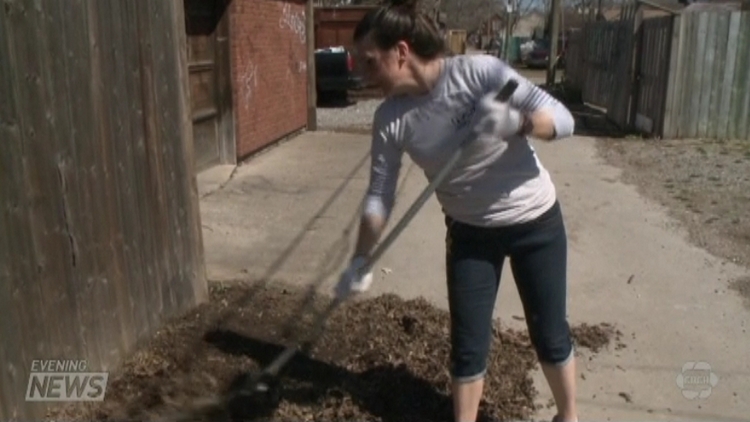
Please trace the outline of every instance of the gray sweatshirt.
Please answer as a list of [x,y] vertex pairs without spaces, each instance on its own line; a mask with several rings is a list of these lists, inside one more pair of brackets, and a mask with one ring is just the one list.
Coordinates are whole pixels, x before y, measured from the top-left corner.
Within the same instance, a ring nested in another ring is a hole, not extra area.
[[429,181],[436,176],[461,143],[469,141],[462,157],[436,191],[436,196],[445,213],[458,221],[479,226],[505,226],[529,221],[544,213],[556,201],[556,191],[550,176],[526,138],[521,136],[504,139],[475,135],[473,129],[483,113],[478,104],[484,95],[497,91],[512,77],[520,83],[510,102],[511,106],[526,113],[551,106],[557,139],[573,134],[574,121],[570,112],[557,100],[520,75],[512,68],[497,58],[487,55],[447,57],[437,83],[430,93],[419,97],[405,96],[387,98],[375,111],[372,133],[370,184],[365,198],[365,212],[388,217],[394,204],[396,187],[404,151],[422,169]]

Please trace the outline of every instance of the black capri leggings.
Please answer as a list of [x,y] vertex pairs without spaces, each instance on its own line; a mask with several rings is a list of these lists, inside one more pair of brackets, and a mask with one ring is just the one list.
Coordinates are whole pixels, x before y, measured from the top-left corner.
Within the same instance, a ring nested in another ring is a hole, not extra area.
[[467,225],[446,217],[446,262],[449,304],[451,316],[451,371],[455,381],[468,382],[484,377],[492,333],[492,316],[499,286],[501,271],[505,257],[509,257],[512,271],[523,306],[530,339],[541,362],[562,366],[573,357],[573,345],[566,316],[566,287],[567,239],[559,202],[555,205],[534,221],[508,227],[484,228]]

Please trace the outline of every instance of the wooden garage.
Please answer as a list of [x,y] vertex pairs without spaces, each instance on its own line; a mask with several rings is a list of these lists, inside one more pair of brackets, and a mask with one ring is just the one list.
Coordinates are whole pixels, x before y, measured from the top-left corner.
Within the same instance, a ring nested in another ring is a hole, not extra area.
[[305,2],[301,0],[255,0],[251,1],[223,0],[182,0],[184,4],[188,67],[196,169],[199,172],[217,164],[235,164],[270,145],[305,128],[307,121],[307,58],[305,34]]
[[234,128],[234,121],[232,109],[232,88],[230,66],[229,27],[229,0],[184,0],[189,80],[194,140],[196,171],[200,171],[217,164],[236,163]]

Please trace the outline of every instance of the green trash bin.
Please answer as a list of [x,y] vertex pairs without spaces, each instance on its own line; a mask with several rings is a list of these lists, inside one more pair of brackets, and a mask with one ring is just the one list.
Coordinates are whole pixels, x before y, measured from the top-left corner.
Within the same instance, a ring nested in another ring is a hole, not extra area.
[[511,37],[510,44],[508,53],[508,57],[507,59],[509,63],[515,64],[520,62],[521,58],[520,46],[524,43],[530,39],[527,37]]

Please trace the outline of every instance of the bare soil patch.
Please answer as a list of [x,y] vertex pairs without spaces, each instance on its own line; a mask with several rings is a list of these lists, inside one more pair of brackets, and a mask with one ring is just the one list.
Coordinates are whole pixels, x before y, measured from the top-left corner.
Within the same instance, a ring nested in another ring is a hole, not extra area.
[[738,279],[732,281],[729,286],[732,290],[736,291],[740,296],[744,298],[745,306],[750,310],[750,277],[746,277]]
[[[331,318],[325,331],[307,354],[298,354],[287,366],[282,376],[282,402],[268,421],[330,421],[450,421],[452,413],[449,391],[448,354],[449,315],[420,299],[405,301],[392,294],[370,299],[351,302],[338,309]],[[296,316],[306,299],[303,291],[281,286],[272,286],[251,290],[252,283],[227,285],[212,284],[210,301],[163,327],[152,340],[126,360],[120,369],[111,374],[105,402],[92,405],[76,405],[55,409],[49,415],[50,420],[107,421],[123,420],[140,421],[161,420],[199,399],[225,391],[240,374],[264,367],[283,350],[290,336],[309,330],[312,316]],[[494,332],[486,395],[482,405],[482,420],[528,420],[535,410],[534,401],[536,393],[530,373],[538,365],[526,333],[503,328],[497,323]],[[578,347],[605,348],[618,333],[610,324],[574,326],[574,337],[581,342]],[[312,300],[313,307],[320,310],[329,300],[319,297]]]
[[[730,140],[662,140],[632,138],[600,139],[597,143],[600,154],[608,163],[623,169],[623,180],[636,186],[641,194],[666,206],[672,216],[686,227],[691,242],[717,256],[745,266],[750,266],[750,141]],[[750,288],[747,281],[739,280],[731,284],[750,302]]]

